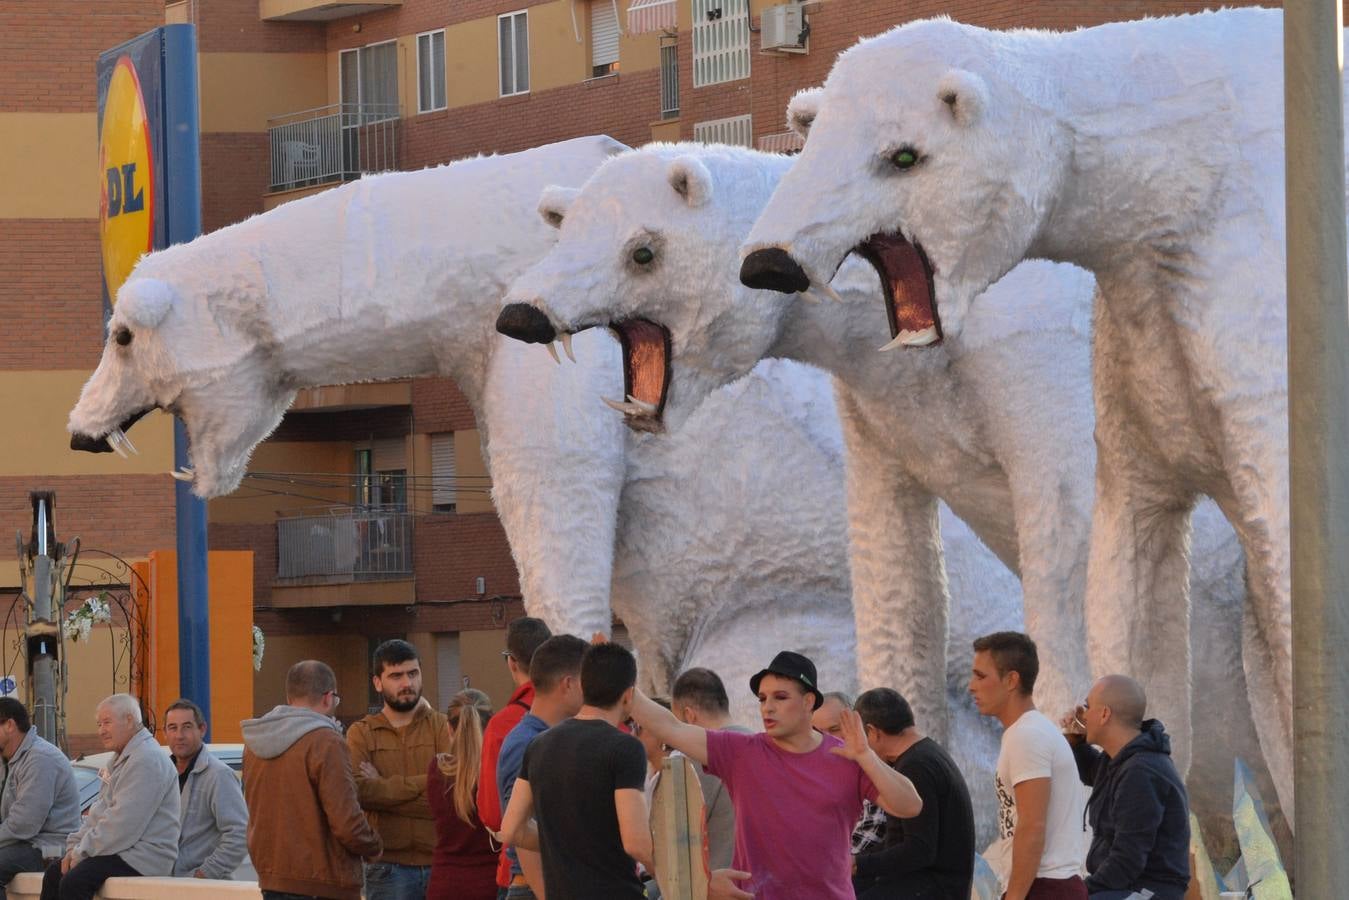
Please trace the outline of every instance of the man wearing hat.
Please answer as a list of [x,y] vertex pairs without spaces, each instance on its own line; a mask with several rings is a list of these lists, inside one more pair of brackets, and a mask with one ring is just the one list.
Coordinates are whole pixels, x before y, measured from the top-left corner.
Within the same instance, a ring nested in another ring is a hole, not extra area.
[[751,691],[758,697],[764,732],[751,735],[709,730],[684,723],[637,691],[632,716],[643,729],[700,763],[724,782],[736,812],[736,836],[733,868],[751,873],[740,886],[759,900],[852,900],[850,836],[865,799],[873,801],[898,818],[916,816],[923,803],[910,781],[892,769],[869,748],[859,716],[852,710],[844,711],[840,739],[812,729],[810,716],[823,702],[814,664],[802,654],[784,650],[750,680]]

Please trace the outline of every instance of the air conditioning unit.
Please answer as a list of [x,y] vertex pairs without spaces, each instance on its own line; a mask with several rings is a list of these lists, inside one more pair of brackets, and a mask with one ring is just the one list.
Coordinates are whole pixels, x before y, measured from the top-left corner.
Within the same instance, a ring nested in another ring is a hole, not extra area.
[[761,50],[788,53],[807,53],[806,46],[808,27],[801,4],[793,2],[766,8],[761,15]]

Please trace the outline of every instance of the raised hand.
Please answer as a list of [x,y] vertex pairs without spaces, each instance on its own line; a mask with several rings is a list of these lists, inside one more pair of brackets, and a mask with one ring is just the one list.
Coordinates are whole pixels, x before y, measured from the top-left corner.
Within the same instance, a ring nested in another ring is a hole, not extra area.
[[866,738],[864,725],[859,714],[853,710],[843,710],[840,717],[840,731],[839,736],[843,741],[843,746],[832,748],[831,753],[859,762],[868,755],[871,751]]

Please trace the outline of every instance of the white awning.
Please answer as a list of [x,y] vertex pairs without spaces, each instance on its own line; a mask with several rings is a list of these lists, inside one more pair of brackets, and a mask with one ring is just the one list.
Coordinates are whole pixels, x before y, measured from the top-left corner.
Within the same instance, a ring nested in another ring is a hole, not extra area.
[[793,131],[787,131],[779,133],[764,135],[758,138],[758,150],[765,152],[789,154],[798,152],[804,147],[804,141],[800,135]]
[[633,0],[628,10],[628,33],[633,35],[664,30],[675,30],[677,22],[676,0]]

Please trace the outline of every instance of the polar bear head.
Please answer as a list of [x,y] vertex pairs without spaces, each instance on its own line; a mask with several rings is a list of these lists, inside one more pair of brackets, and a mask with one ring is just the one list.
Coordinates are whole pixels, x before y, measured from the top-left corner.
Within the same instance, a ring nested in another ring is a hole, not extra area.
[[[193,471],[175,475],[191,482],[195,494],[205,497],[228,493],[238,486],[254,446],[274,429],[296,394],[295,386],[286,382],[265,343],[247,325],[259,321],[258,309],[235,308],[235,316],[210,307],[224,295],[238,301],[244,296],[223,284],[201,292],[197,276],[175,277],[174,272],[193,271],[174,262],[190,244],[146,256],[119,290],[102,356],[68,419],[72,449],[98,452],[135,450],[125,432],[147,413],[160,409],[180,417],[187,428]],[[207,271],[206,263],[198,258],[193,261]]]
[[1028,254],[1059,190],[1068,165],[1069,143],[1066,130],[1047,106],[1034,99],[1042,84],[1014,74],[1024,66],[1028,36],[990,32],[941,19],[911,23],[856,45],[839,57],[823,87],[797,96],[789,109],[789,123],[809,134],[799,160],[784,179],[744,243],[741,277],[747,285],[791,293],[829,282],[843,259],[853,251],[875,264],[888,295],[892,336],[907,344],[928,344],[958,330],[970,301]]
[[604,163],[579,191],[546,190],[539,208],[544,219],[560,229],[556,246],[512,285],[497,326],[502,333],[529,342],[550,343],[589,328],[610,328],[624,349],[625,397],[611,400],[635,430],[653,431],[677,426],[712,389],[752,369],[779,335],[787,304],[763,301],[737,282],[738,246],[791,160],[736,147],[673,144],[655,145],[622,154]]

